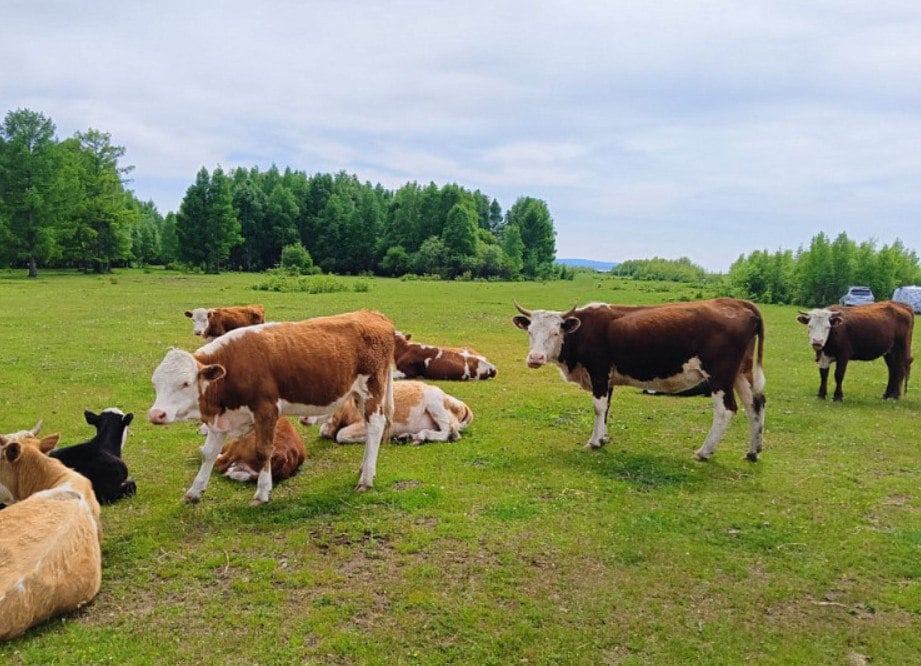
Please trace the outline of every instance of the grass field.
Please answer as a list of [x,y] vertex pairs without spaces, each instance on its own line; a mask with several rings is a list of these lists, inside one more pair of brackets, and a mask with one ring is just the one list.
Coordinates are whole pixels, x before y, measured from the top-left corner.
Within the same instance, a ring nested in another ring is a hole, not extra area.
[[[614,393],[610,423],[611,444],[597,452],[584,450],[592,425],[591,397],[551,369],[529,370],[524,363],[528,338],[511,325],[513,297],[529,308],[565,309],[577,302],[654,303],[702,296],[695,289],[582,275],[570,283],[454,283],[366,279],[369,291],[315,294],[253,291],[256,275],[193,276],[155,270],[100,277],[47,272],[34,282],[17,273],[0,273],[0,433],[30,427],[39,418],[68,445],[90,438],[82,410],[117,406],[136,414],[124,455],[139,488],[137,497],[104,508],[103,585],[97,600],[75,614],[50,621],[0,648],[2,663],[267,663],[671,664],[675,663],[904,664],[921,662],[921,452],[919,448],[921,378],[897,404],[880,400],[887,377],[883,361],[850,364],[843,404],[815,400],[819,376],[795,307],[766,306],[767,419],[764,454],[756,465],[744,462],[748,422],[740,413],[710,463],[691,461],[711,423],[709,399],[648,396],[627,387]],[[332,445],[307,428],[308,458],[299,475],[275,487],[269,505],[249,507],[254,488],[214,476],[201,505],[179,503],[200,462],[195,424],[152,427],[144,417],[153,400],[151,373],[171,345],[191,350],[197,346],[185,308],[262,302],[270,320],[291,320],[364,308],[380,309],[419,341],[475,347],[499,366],[499,376],[485,383],[440,384],[470,405],[477,416],[458,444],[383,445],[374,490],[353,494],[363,447]]]

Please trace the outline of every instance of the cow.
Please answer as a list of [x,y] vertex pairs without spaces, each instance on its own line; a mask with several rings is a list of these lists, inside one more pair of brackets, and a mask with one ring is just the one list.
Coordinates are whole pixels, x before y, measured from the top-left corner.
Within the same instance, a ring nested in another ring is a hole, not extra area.
[[58,614],[75,610],[93,599],[99,591],[101,582],[101,543],[100,510],[89,480],[47,455],[47,443],[32,436],[24,437],[22,441],[10,441],[0,435],[0,500],[11,504],[0,513],[0,641],[20,636],[30,627]]
[[[279,418],[276,423],[273,438],[273,446],[271,458],[271,473],[273,484],[290,477],[299,470],[306,457],[306,447],[300,434],[287,418]],[[259,472],[256,453],[256,438],[254,432],[250,432],[237,439],[226,442],[214,464],[219,472],[236,481],[245,482],[257,480]]]
[[[394,382],[394,414],[391,434],[394,439],[420,444],[427,441],[458,441],[461,432],[473,419],[473,413],[466,404],[443,391],[439,387],[412,380]],[[344,444],[364,441],[365,428],[354,400],[348,400],[323,422],[320,429],[320,435]]]
[[826,400],[829,369],[832,362],[836,363],[834,401],[843,401],[842,385],[849,360],[868,361],[883,357],[887,365],[889,378],[883,399],[898,400],[904,387],[906,393],[912,360],[911,345],[913,331],[914,315],[911,306],[899,302],[884,301],[850,308],[836,305],[798,313],[797,321],[806,325],[810,343],[816,354],[820,377],[820,385],[817,396]]
[[[703,444],[693,457],[701,462],[711,457],[738,408],[734,393],[738,395],[748,415],[750,428],[750,441],[746,459],[755,462],[762,447],[765,407],[763,362],[764,326],[760,310],[750,302],[728,298],[653,306],[629,306],[594,303],[564,312],[545,310],[530,311],[515,303],[521,315],[513,318],[514,325],[527,332],[530,343],[526,365],[537,369],[552,361],[558,365],[565,380],[576,383],[593,394],[595,422],[587,447],[594,450],[607,442],[607,419],[613,387],[624,385],[670,393],[692,388],[707,380],[712,394],[714,416],[711,428]],[[757,338],[757,357],[753,355]]]
[[264,307],[260,304],[255,305],[224,307],[207,309],[199,308],[185,312],[185,316],[191,318],[193,323],[193,334],[201,336],[208,342],[236,328],[265,323]]
[[239,328],[190,353],[172,347],[152,375],[157,399],[147,413],[149,421],[158,426],[197,418],[208,427],[200,470],[183,498],[188,502],[198,502],[207,485],[209,476],[227,434],[238,437],[255,428],[256,466],[260,471],[252,505],[267,503],[271,489],[271,454],[275,425],[280,415],[316,416],[329,414],[353,394],[361,406],[367,432],[364,456],[356,492],[372,488],[380,443],[389,426],[393,408],[392,375],[394,328],[390,320],[377,312],[361,311],[294,322],[270,323]]
[[129,426],[133,419],[133,413],[124,414],[120,409],[114,407],[103,410],[98,415],[86,409],[84,416],[87,423],[96,428],[96,435],[85,443],[52,450],[49,455],[88,478],[91,482],[97,499],[100,503],[107,504],[135,494],[137,489],[135,482],[129,474],[128,469],[121,457]]
[[396,378],[423,378],[435,380],[476,380],[494,378],[497,373],[496,366],[489,362],[483,355],[468,347],[458,348],[443,348],[419,343],[411,342],[411,335],[397,332],[395,338],[395,362],[397,370]]

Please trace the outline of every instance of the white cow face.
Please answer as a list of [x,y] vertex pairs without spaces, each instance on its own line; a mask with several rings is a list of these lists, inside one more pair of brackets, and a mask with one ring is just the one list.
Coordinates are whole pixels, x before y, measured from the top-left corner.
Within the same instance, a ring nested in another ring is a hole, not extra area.
[[193,325],[193,334],[195,335],[202,336],[208,325],[208,310],[205,308],[197,308],[193,310],[185,312],[185,316],[189,317],[192,321]]
[[824,309],[813,309],[807,313],[801,311],[797,317],[797,321],[807,326],[807,330],[810,343],[814,350],[818,352],[823,349],[827,341],[832,328],[839,325],[843,320],[843,316],[841,312]]
[[575,317],[563,317],[563,313],[555,311],[534,310],[529,316],[517,316],[513,318],[513,323],[519,328],[528,332],[529,338],[529,352],[527,358],[527,365],[532,368],[538,368],[550,361],[556,361],[560,353],[565,335],[578,329],[581,325],[581,321]]
[[169,351],[164,359],[154,372],[152,378],[156,394],[155,402],[148,412],[148,418],[152,424],[162,425],[180,421],[200,419],[199,396],[205,385],[199,382],[200,377],[207,380],[215,379],[215,369],[220,367],[221,377],[224,369],[220,366],[201,366],[189,352],[173,348]]

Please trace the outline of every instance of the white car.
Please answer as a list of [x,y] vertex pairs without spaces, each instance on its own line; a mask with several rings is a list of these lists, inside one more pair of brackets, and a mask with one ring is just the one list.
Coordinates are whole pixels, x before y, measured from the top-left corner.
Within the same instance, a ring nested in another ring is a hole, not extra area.
[[910,305],[915,313],[921,313],[921,286],[905,286],[896,288],[892,296],[891,301],[900,302]]

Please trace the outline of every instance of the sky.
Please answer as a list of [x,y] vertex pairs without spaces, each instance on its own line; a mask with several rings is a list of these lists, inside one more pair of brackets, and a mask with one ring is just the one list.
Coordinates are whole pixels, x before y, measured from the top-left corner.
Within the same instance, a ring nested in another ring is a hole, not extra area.
[[110,133],[113,143],[127,148],[123,164],[135,166],[129,187],[164,213],[176,210],[199,169],[280,166],[308,173],[344,171],[394,190],[407,182],[455,184],[495,197],[506,211],[521,195],[546,200],[557,231],[557,255],[609,261],[686,256],[709,270],[724,271],[743,253],[803,247],[819,232],[887,244],[898,238],[921,255],[921,4],[916,1],[636,2],[372,1],[96,1],[0,0],[0,113],[22,108],[42,112],[54,122],[60,139],[91,128]]

